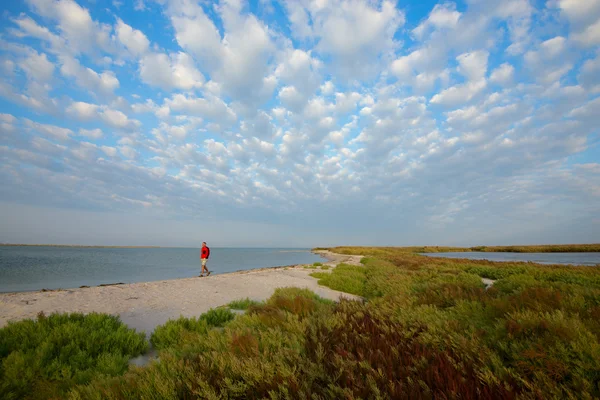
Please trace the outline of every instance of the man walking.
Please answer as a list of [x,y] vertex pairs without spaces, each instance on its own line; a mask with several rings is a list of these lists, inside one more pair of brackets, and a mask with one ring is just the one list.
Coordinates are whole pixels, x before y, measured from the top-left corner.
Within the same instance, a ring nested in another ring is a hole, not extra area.
[[202,245],[201,254],[200,259],[201,257],[201,262],[202,268],[201,272],[200,277],[203,277],[204,272],[206,269],[207,275],[205,276],[209,276],[211,272],[207,269],[206,264],[208,259],[210,255],[210,250],[208,246],[207,247],[206,242],[203,242]]

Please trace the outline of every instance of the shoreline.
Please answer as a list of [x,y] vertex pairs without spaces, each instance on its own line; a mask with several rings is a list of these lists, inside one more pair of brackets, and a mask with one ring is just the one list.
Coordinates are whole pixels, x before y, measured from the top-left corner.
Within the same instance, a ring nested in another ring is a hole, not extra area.
[[157,246],[130,246],[124,245],[125,246],[112,245],[74,245],[52,244],[23,244],[1,243],[0,247],[44,247],[79,248],[113,248],[134,249],[165,248],[169,247]]
[[[119,316],[123,322],[132,328],[150,334],[158,326],[173,318],[197,316],[209,310],[243,298],[261,301],[268,299],[277,288],[290,286],[310,289],[321,297],[337,300],[341,297],[352,299],[359,299],[359,297],[337,291],[318,285],[318,280],[308,275],[315,270],[305,268],[302,265],[271,267],[239,271],[202,277],[192,277],[167,280],[98,286],[57,290],[0,293],[0,328],[11,322],[35,317],[41,312],[48,314],[56,312],[78,312],[83,313],[100,312]],[[317,252],[327,261],[322,264],[333,267],[342,262],[359,262],[361,257],[336,254],[329,252]]]
[[[43,288],[35,290],[5,291],[0,291],[0,295],[23,293],[35,293],[60,292],[79,289],[87,289],[101,287],[130,285],[144,283],[164,282],[184,279],[195,278],[198,276],[191,276],[180,278],[164,279],[153,281],[130,282],[130,283],[123,282],[105,283],[97,285],[82,285],[78,287],[63,288],[51,289]],[[343,263],[356,257],[357,256],[346,255],[334,253],[326,250],[311,250],[310,252],[318,255],[329,262]],[[293,268],[309,264],[291,264],[289,265],[266,267],[262,267],[245,270],[240,270],[222,273],[217,273],[212,276],[217,276],[235,274],[242,274],[254,271],[260,271]]]

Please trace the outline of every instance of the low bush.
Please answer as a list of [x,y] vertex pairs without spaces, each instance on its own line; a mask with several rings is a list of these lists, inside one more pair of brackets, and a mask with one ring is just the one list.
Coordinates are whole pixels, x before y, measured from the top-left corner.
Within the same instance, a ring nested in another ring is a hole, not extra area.
[[312,264],[314,265],[312,266],[319,267],[323,265],[321,262],[316,262]]
[[244,299],[236,300],[231,302],[227,305],[230,309],[237,310],[247,310],[250,306],[254,306],[260,304],[260,302],[246,298]]
[[138,333],[122,324],[118,317],[93,313],[85,315],[77,313],[67,314],[55,314],[47,316],[40,314],[36,320],[27,320],[11,323],[0,330],[0,398],[7,399],[36,398],[59,398],[65,396],[68,389],[77,384],[85,384],[99,376],[116,376],[124,373],[128,368],[128,360],[146,351],[148,346],[144,333]]
[[122,377],[97,379],[92,384],[75,387],[70,394],[70,399],[114,399],[147,398],[177,399],[184,398],[228,398],[251,399],[274,398],[310,398],[313,385],[319,386],[320,372],[317,366],[305,357],[305,339],[308,329],[318,320],[329,320],[334,303],[319,297],[307,289],[283,288],[277,290],[267,302],[249,307],[248,312],[225,325],[223,330],[210,330],[205,339],[200,342],[194,352],[189,351],[183,355],[174,355],[169,352],[161,353],[161,361],[144,368],[136,368]]
[[318,279],[319,279],[319,284],[330,287],[332,289],[361,296],[364,296],[364,287],[366,272],[366,268],[359,266],[343,264],[340,264],[330,273],[317,272],[310,275]]
[[197,318],[189,318],[181,317],[175,320],[170,320],[166,323],[156,328],[152,334],[150,340],[154,348],[161,350],[171,347],[180,346],[200,339],[201,337],[206,336],[209,330],[215,327],[222,327],[227,323],[235,318],[235,314],[228,309],[221,308],[212,309]]

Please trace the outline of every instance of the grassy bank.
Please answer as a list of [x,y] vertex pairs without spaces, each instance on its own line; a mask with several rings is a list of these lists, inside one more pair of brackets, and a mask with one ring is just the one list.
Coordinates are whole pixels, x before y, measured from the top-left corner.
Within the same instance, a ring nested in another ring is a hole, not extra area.
[[85,315],[75,314],[54,314],[47,316],[40,314],[36,320],[28,320],[12,323],[0,330],[0,399],[46,398],[60,398],[66,396],[69,390],[76,385],[88,383],[98,377],[122,375],[127,370],[129,359],[146,351],[148,347],[144,334],[136,333],[121,323],[117,317],[94,313]]
[[[237,317],[226,307],[210,311],[196,318],[181,318],[157,328],[150,340],[160,350],[159,359],[144,367],[132,367],[109,374],[96,372],[83,382],[69,381],[60,389],[71,399],[187,398],[290,399],[363,399],[374,398],[423,399],[543,399],[560,398],[587,399],[600,398],[600,269],[587,267],[541,266],[525,263],[500,263],[428,258],[397,249],[345,248],[346,254],[364,254],[363,266],[341,265],[328,272],[315,269],[313,274],[322,285],[362,296],[366,301],[327,301],[306,290],[294,288],[278,289],[268,301],[258,303],[247,298],[231,303],[228,308],[247,310]],[[6,341],[15,340],[15,333],[0,330],[0,349],[4,349]],[[52,398],[44,390],[44,385],[35,383],[35,398]],[[494,279],[494,285],[487,290],[480,278]],[[9,382],[3,368],[2,382]]]
[[538,245],[516,246],[485,246],[463,247],[425,246],[399,247],[349,247],[317,248],[313,250],[330,250],[339,254],[360,254],[358,255],[369,254],[375,256],[384,256],[388,254],[403,253],[421,253],[456,252],[502,252],[525,253],[581,252],[600,252],[600,244],[567,244],[563,245]]
[[[461,361],[473,368],[482,381],[499,383],[510,392],[506,397],[537,398],[600,398],[600,269],[587,267],[545,266],[523,263],[497,263],[481,261],[424,258],[401,249],[363,248],[344,248],[343,253],[365,255],[362,274],[356,267],[346,266],[334,269],[330,277],[320,272],[313,274],[321,284],[340,290],[350,291],[365,297],[368,301],[366,309],[381,313],[407,330],[420,332],[418,342],[429,349],[459,350]],[[496,280],[487,291],[480,278]],[[464,358],[470,351],[474,351],[472,358]]]

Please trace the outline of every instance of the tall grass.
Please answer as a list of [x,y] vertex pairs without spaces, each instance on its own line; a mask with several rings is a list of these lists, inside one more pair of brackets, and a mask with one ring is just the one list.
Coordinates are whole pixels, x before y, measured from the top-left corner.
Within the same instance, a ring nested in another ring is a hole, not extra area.
[[65,396],[69,388],[77,384],[86,384],[96,377],[120,375],[127,370],[129,359],[146,351],[148,347],[144,333],[137,333],[123,325],[117,317],[93,313],[87,315],[75,314],[52,314],[48,316],[40,314],[36,320],[26,320],[9,324],[0,330],[0,398],[5,399],[40,398],[59,398]]

